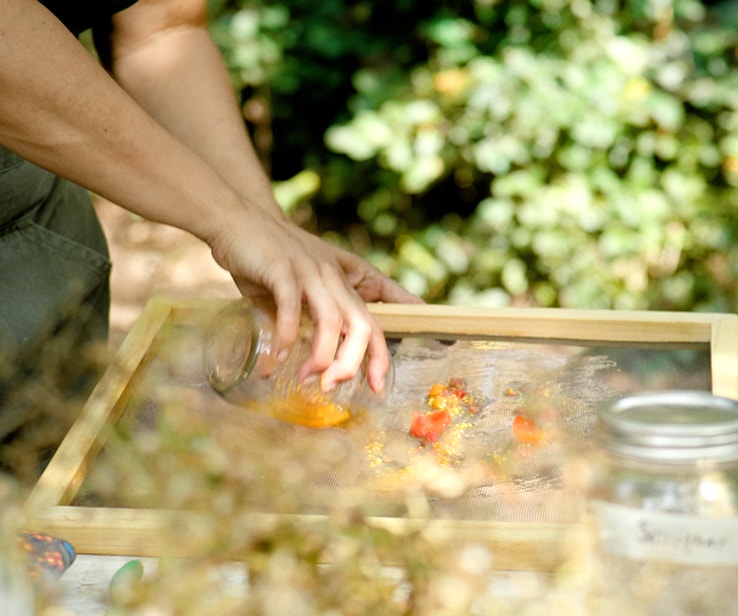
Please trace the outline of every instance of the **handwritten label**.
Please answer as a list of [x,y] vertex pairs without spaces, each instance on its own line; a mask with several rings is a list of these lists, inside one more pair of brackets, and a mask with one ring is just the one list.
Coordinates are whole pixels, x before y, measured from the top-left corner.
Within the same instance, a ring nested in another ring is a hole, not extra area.
[[606,551],[634,560],[659,560],[682,564],[709,566],[738,566],[738,518],[707,518],[687,515],[645,511],[617,504],[598,502],[594,507],[602,546]]

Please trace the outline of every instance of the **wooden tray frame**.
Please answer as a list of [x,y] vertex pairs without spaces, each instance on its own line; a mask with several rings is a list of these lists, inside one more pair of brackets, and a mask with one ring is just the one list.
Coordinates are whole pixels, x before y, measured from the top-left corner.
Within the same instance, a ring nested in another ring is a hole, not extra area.
[[[196,314],[228,300],[170,300],[158,297],[151,300],[128,335],[26,502],[31,527],[68,539],[79,553],[149,556],[162,555],[161,529],[174,525],[194,532],[198,520],[186,513],[157,510],[75,506],[71,504],[92,461],[104,444],[106,430],[117,422],[126,405],[132,379],[150,351],[159,331],[166,325],[191,322]],[[556,309],[498,309],[428,305],[371,304],[371,310],[381,322],[388,338],[422,333],[448,337],[491,336],[525,340],[544,340],[636,344],[709,344],[713,394],[738,399],[738,316],[730,314]],[[425,521],[378,517],[367,520],[370,524],[397,532],[410,531],[422,524],[426,536],[441,543],[483,539],[494,550],[496,566],[501,569],[553,571],[570,557],[571,548],[584,538],[584,529],[576,525],[544,524],[531,525],[472,521]],[[292,516],[296,524],[320,523],[321,516]],[[255,523],[268,522],[270,517],[286,518],[277,514],[254,514]]]

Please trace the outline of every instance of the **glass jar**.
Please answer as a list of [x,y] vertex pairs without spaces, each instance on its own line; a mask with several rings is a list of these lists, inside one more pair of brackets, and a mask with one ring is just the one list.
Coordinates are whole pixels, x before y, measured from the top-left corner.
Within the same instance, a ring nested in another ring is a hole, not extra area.
[[668,391],[642,394],[619,400],[599,411],[599,442],[602,464],[592,492],[591,509],[595,532],[594,570],[588,596],[591,613],[627,615],[729,614],[738,603],[738,402],[704,392],[686,391]]
[[[328,427],[344,424],[352,417],[383,401],[383,396],[372,392],[366,378],[367,361],[366,357],[353,378],[340,383],[330,392],[323,392],[317,379],[301,383],[297,378],[298,370],[310,355],[314,329],[308,315],[303,313],[298,338],[284,361],[277,361],[275,350],[275,312],[273,304],[265,300],[243,298],[232,302],[215,315],[208,328],[204,348],[204,361],[207,378],[214,390],[231,403],[267,414],[273,417],[296,424],[316,428]],[[393,371],[391,366],[385,382],[385,392],[391,387]]]

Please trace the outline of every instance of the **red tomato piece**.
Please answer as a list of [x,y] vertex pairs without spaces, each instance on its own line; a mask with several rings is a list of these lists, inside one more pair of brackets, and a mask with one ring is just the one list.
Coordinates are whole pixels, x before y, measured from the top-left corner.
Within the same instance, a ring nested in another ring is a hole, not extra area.
[[443,432],[451,423],[451,417],[448,411],[444,410],[440,410],[434,412],[422,414],[413,414],[409,434],[415,437],[424,439],[431,442],[437,441]]
[[513,418],[512,425],[513,434],[518,442],[529,444],[537,444],[542,442],[545,438],[545,433],[539,428],[534,420],[521,415],[517,415]]

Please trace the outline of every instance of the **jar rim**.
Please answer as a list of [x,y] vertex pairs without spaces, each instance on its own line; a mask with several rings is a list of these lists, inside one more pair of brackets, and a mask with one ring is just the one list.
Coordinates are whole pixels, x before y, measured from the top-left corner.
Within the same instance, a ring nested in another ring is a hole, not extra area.
[[214,318],[208,331],[204,348],[204,359],[208,381],[215,390],[223,395],[240,384],[253,370],[264,342],[262,334],[263,328],[261,315],[249,298],[241,298],[222,309]]
[[599,439],[605,448],[624,455],[652,460],[680,462],[704,459],[723,460],[738,459],[738,401],[725,397],[715,396],[709,392],[673,390],[638,394],[622,398],[600,408],[598,412],[599,430]]

